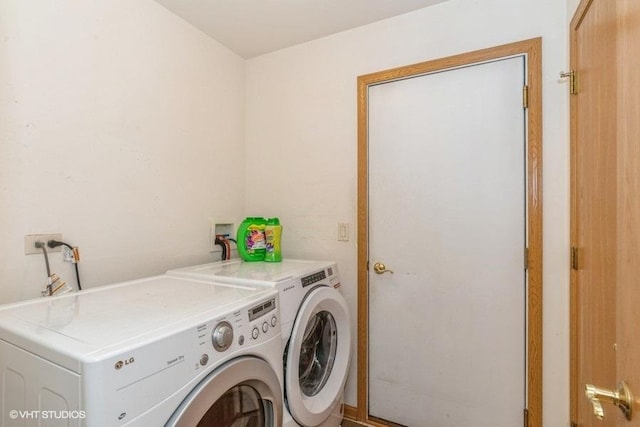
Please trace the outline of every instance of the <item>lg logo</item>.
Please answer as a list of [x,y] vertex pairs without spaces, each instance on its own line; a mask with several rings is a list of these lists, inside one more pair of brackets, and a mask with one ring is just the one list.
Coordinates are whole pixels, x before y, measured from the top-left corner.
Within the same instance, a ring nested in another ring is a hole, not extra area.
[[115,367],[116,370],[119,370],[125,366],[133,364],[135,360],[134,357],[130,357],[129,359],[123,360],[116,362]]

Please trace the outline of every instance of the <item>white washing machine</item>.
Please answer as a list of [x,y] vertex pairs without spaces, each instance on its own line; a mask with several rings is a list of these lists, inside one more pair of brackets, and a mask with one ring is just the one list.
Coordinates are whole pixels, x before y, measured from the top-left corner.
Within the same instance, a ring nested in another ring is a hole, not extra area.
[[264,286],[277,289],[280,293],[284,374],[284,395],[285,403],[284,426],[323,427],[338,427],[342,420],[342,406],[344,389],[351,357],[351,331],[347,303],[339,291],[340,281],[336,265],[332,262],[285,259],[279,263],[249,262],[234,260],[218,262],[169,271],[167,275],[205,279],[213,282],[239,284],[250,286]]
[[281,343],[278,292],[272,289],[231,286],[168,276],[158,276],[56,297],[38,299],[0,307],[0,353],[2,426],[63,426],[103,427],[126,426],[136,427],[281,426],[283,417]]

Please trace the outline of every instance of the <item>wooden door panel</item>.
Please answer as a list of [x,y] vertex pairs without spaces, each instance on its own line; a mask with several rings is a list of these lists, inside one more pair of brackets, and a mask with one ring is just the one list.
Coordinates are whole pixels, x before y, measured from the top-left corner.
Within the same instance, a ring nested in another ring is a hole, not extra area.
[[[615,62],[615,9],[612,1],[593,1],[585,11],[573,33],[576,40],[573,68],[579,77],[579,89],[573,100],[576,127],[574,131],[573,161],[575,210],[574,246],[578,248],[579,268],[574,274],[574,288],[577,292],[577,315],[576,341],[579,357],[577,361],[577,378],[572,399],[577,406],[576,420],[580,426],[592,426],[593,418],[591,406],[584,396],[584,383],[590,383],[610,387],[615,383],[615,355],[613,347],[615,340],[615,315],[616,183],[615,173],[616,167],[615,136],[616,80],[607,64]],[[609,418],[603,425],[614,426]]]
[[[617,5],[617,78],[619,90],[617,139],[618,143],[618,211],[617,306],[617,379],[626,381],[637,399],[640,395],[640,284],[640,198],[640,28],[640,2],[636,0],[618,0]],[[630,423],[625,421],[617,414],[620,425],[627,427],[640,426],[640,406],[636,405],[634,419]],[[618,412],[613,407],[608,410]]]
[[637,413],[629,423],[613,405],[604,404],[605,419],[597,422],[591,406],[584,395],[584,384],[593,384],[604,389],[614,389],[618,382],[625,380],[633,393],[640,393],[640,343],[638,329],[640,322],[640,288],[636,283],[640,274],[640,81],[638,70],[640,66],[640,3],[636,0],[582,0],[571,25],[571,50],[572,68],[576,71],[578,93],[571,99],[572,149],[572,244],[579,248],[578,269],[572,272],[572,327],[571,412],[573,421],[579,426],[640,426],[640,417]]

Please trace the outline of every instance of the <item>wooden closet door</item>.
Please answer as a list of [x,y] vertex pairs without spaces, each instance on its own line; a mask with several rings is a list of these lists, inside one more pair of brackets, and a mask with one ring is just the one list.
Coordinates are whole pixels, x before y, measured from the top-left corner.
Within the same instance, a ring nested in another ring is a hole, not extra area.
[[[571,100],[572,144],[572,241],[574,255],[572,274],[572,319],[571,408],[573,424],[579,426],[640,426],[637,413],[630,422],[617,408],[601,398],[594,402],[584,395],[587,383],[612,392],[624,380],[632,392],[640,393],[640,343],[638,331],[640,320],[640,234],[640,89],[638,74],[640,47],[640,3],[635,0],[585,0],[579,6],[571,26],[571,58],[576,77],[576,91]],[[605,419],[597,422],[595,412],[601,406]]]

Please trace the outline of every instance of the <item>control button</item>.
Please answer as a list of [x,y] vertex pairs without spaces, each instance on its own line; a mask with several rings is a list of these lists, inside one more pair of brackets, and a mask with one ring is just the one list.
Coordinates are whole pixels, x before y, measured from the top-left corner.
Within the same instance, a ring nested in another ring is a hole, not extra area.
[[266,322],[264,322],[262,326],[262,331],[265,333],[267,333],[269,328],[269,324]]
[[259,335],[259,329],[256,327],[254,327],[252,331],[252,337],[253,339],[257,339]]
[[245,339],[243,335],[241,335],[238,340],[238,343],[241,347],[244,343]]
[[221,352],[227,350],[231,345],[233,341],[233,330],[231,324],[228,322],[224,321],[217,324],[212,333],[212,340],[213,346],[215,350]]
[[271,320],[271,326],[274,327],[277,325],[277,320],[276,316],[273,316]]
[[207,365],[207,364],[209,360],[209,356],[207,354],[203,354],[200,359],[200,365],[203,366]]

